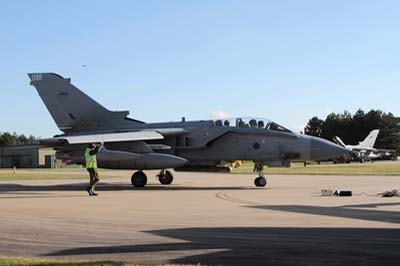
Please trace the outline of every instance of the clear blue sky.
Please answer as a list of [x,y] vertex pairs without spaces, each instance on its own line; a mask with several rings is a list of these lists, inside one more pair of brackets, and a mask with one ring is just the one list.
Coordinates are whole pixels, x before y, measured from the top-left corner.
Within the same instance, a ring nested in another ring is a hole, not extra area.
[[65,77],[71,77],[73,83],[109,109],[131,111],[131,117],[151,122],[179,120],[182,115],[190,119],[210,118],[212,112],[220,111],[236,116],[248,116],[267,117],[293,129],[302,128],[313,115],[324,117],[330,112],[355,111],[360,107],[366,110],[373,108],[400,115],[400,1],[392,1],[227,1],[40,1],[3,1],[0,10],[0,75],[1,81],[0,130],[48,137],[59,132],[33,87],[29,85],[27,72],[55,72]]

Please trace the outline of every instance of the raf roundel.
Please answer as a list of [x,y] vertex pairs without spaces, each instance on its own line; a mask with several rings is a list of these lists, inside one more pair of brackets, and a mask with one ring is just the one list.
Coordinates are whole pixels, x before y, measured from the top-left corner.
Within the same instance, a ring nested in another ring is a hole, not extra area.
[[253,145],[253,148],[256,150],[260,148],[260,144],[257,142],[256,141]]

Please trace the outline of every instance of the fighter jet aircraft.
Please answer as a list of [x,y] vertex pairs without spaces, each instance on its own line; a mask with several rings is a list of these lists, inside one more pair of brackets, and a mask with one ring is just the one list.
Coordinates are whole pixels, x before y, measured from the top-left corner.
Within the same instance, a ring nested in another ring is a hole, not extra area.
[[335,136],[333,140],[339,145],[347,149],[354,154],[354,155],[361,163],[368,160],[372,160],[380,158],[384,156],[390,156],[397,151],[393,150],[387,149],[380,149],[374,148],[375,143],[377,138],[379,134],[379,129],[373,129],[363,141],[360,141],[358,145],[347,145],[342,141],[340,137]]
[[113,169],[129,169],[136,170],[130,179],[134,187],[144,187],[147,182],[147,175],[142,171],[150,169],[160,169],[158,177],[161,184],[172,184],[174,175],[166,169],[183,167],[195,170],[202,166],[215,166],[223,162],[239,160],[250,160],[255,162],[258,175],[254,182],[256,186],[263,187],[267,182],[263,172],[263,166],[276,167],[288,167],[291,161],[298,161],[321,160],[336,157],[348,152],[345,148],[323,139],[297,134],[278,124],[269,120],[252,118],[252,119],[239,118],[227,120],[213,120],[149,123],[133,119],[128,117],[129,111],[110,111],[85,94],[71,83],[71,79],[52,73],[30,73],[28,76],[60,130],[64,133],[41,141],[41,145],[52,147],[56,150],[56,158],[64,160],[71,160],[77,163],[84,163],[84,151],[87,143],[104,143],[104,148],[97,157],[99,167]]

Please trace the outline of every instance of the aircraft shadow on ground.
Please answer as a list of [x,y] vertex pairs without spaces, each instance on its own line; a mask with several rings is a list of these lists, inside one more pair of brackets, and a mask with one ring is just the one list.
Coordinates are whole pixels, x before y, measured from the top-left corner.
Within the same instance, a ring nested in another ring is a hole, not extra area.
[[394,202],[390,203],[374,203],[357,205],[337,206],[332,207],[318,206],[296,205],[267,205],[247,206],[247,207],[266,210],[282,211],[287,212],[318,215],[335,217],[355,219],[365,220],[372,221],[393,223],[400,224],[400,212],[398,211],[375,210],[365,209],[356,209],[359,208],[375,208],[381,206],[393,206],[397,205],[400,206],[400,202]]
[[[182,257],[171,261],[172,263],[195,264],[199,263],[207,265],[394,265],[400,261],[400,254],[398,250],[400,244],[400,229],[354,228],[269,228],[265,227],[257,228],[241,227],[243,228],[188,228],[145,231],[150,234],[185,241],[181,243],[142,244],[114,246],[98,246],[67,249],[48,254],[44,256],[67,256],[120,254],[151,252],[182,251]],[[206,254],[196,255],[190,254],[192,250],[204,250]]]
[[[96,191],[105,191],[142,190],[146,190],[175,191],[208,191],[231,190],[256,190],[261,188],[252,187],[230,186],[208,187],[187,186],[175,185],[148,185],[143,188],[134,188],[131,184],[125,183],[108,183],[100,182],[96,187]],[[0,193],[24,192],[63,191],[85,191],[85,189],[88,185],[88,183],[73,183],[67,184],[45,185],[26,185],[10,183],[2,183],[0,186]]]

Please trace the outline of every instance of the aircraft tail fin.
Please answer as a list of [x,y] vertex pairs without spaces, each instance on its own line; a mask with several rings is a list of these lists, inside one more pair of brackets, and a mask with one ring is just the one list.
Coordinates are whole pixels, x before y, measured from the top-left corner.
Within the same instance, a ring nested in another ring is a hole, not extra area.
[[339,145],[345,148],[346,146],[342,140],[337,136],[336,135],[333,139],[334,142]]
[[30,85],[33,85],[59,128],[64,132],[73,132],[97,130],[107,126],[116,126],[133,122],[140,123],[144,123],[139,121],[127,118],[129,111],[116,112],[108,110],[80,90],[71,83],[71,79],[63,77],[57,74],[51,73],[29,73],[28,75],[31,81]]
[[376,130],[372,130],[366,138],[361,142],[359,142],[359,146],[367,147],[372,149],[375,143],[379,133],[379,129],[374,129]]

